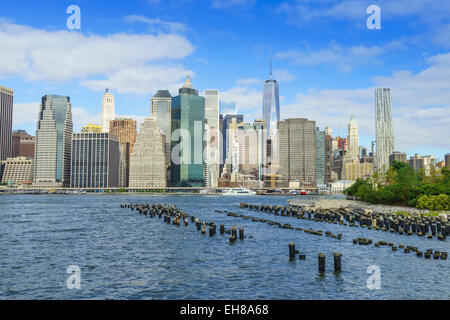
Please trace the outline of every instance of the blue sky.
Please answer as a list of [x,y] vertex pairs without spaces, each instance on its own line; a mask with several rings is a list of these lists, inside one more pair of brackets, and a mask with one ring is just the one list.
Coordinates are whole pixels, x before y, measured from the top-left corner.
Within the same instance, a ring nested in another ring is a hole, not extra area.
[[[63,94],[71,97],[75,130],[88,123],[100,123],[101,101],[105,87],[111,88],[115,95],[117,114],[129,116],[140,120],[149,115],[149,100],[157,89],[169,88],[174,95],[188,73],[199,91],[215,88],[221,90],[221,100],[226,103],[237,103],[239,112],[244,114],[248,123],[261,116],[263,82],[269,75],[269,54],[273,54],[274,76],[280,83],[281,117],[302,117],[317,121],[319,127],[332,126],[335,135],[346,135],[348,121],[353,113],[359,125],[360,143],[368,147],[374,138],[374,88],[384,86],[393,88],[393,112],[396,149],[410,153],[433,154],[441,159],[450,149],[450,0],[392,0],[386,1],[344,0],[288,0],[284,1],[222,0],[48,1],[33,2],[17,0],[3,4],[0,16],[0,84],[15,90],[14,129],[22,128],[34,133],[40,97],[45,94]],[[366,8],[371,4],[377,4],[381,10],[381,30],[368,30]],[[68,30],[66,8],[74,3],[81,8],[81,30]]]

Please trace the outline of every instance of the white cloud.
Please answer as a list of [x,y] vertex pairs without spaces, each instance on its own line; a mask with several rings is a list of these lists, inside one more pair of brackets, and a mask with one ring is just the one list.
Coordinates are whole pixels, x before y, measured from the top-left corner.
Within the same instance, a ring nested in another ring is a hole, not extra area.
[[255,4],[256,0],[212,0],[212,7],[215,9],[226,9],[234,7],[252,6]]
[[37,119],[38,111],[39,113],[40,102],[31,102],[27,103],[14,103],[13,108],[13,127],[17,128],[18,127],[31,124],[35,125]]
[[283,69],[273,70],[273,78],[277,80],[279,82],[290,82],[296,79],[298,77],[287,70]]
[[220,99],[226,103],[236,103],[237,105],[238,111],[240,114],[245,113],[250,113],[256,110],[260,112],[262,104],[262,92],[249,87],[243,86],[236,86],[229,90],[220,92]]
[[159,89],[169,87],[171,91],[176,90],[182,86],[182,82],[187,75],[194,76],[193,72],[187,70],[180,65],[173,65],[169,66],[159,65],[150,65],[145,67],[128,68],[124,68],[110,74],[107,79],[97,80],[84,80],[80,82],[82,85],[95,90],[100,91],[106,88],[111,88],[123,93],[128,93],[140,95],[144,95],[148,93],[153,93]]
[[[11,23],[0,20],[0,43],[9,44],[0,50],[0,76],[21,76],[30,81],[40,81],[55,82],[80,80],[82,84],[91,88],[103,83],[111,85],[117,92],[149,93],[157,84],[157,78],[167,79],[173,77],[172,83],[179,81],[181,74],[185,75],[191,73],[180,65],[173,66],[170,61],[182,59],[192,53],[195,47],[183,36],[175,34],[129,34],[121,33],[103,36],[92,34],[85,35],[81,33],[66,31],[49,31]],[[137,78],[131,85],[137,85],[138,89],[132,89],[129,84],[119,80],[118,76],[124,76],[128,79],[134,73]],[[160,86],[167,85],[167,81],[161,81]],[[175,74],[162,74],[165,72],[175,72]],[[144,92],[143,87],[149,88]],[[157,62],[159,66],[153,66]],[[154,72],[154,75],[148,74]]]
[[372,46],[368,47],[362,45],[349,47],[345,47],[335,43],[330,43],[328,47],[316,50],[312,50],[306,46],[300,49],[293,49],[276,53],[275,58],[289,60],[294,64],[301,66],[312,66],[325,65],[334,67],[341,71],[349,72],[356,67],[372,64],[377,64],[381,62],[381,57],[388,51],[404,48],[399,42],[392,42],[382,46]]
[[129,15],[124,17],[125,22],[130,23],[142,23],[147,24],[152,32],[159,31],[162,29],[171,32],[175,33],[180,32],[186,32],[188,28],[182,23],[176,22],[172,22],[164,21],[158,18],[153,19],[140,15]]
[[263,81],[257,78],[240,78],[242,79],[237,79],[236,82],[239,85],[245,86],[248,85],[263,84]]
[[346,132],[347,121],[353,113],[358,122],[360,134],[375,136],[374,112],[375,104],[374,91],[376,87],[392,87],[393,103],[393,121],[396,149],[406,151],[421,147],[432,147],[446,149],[450,146],[450,137],[449,133],[450,123],[450,53],[428,58],[430,66],[421,72],[414,74],[408,71],[396,72],[390,77],[378,77],[373,79],[374,86],[369,88],[346,90],[313,89],[306,93],[299,94],[293,104],[281,106],[282,118],[295,117],[305,117],[316,121],[322,128],[329,125],[334,128],[341,128],[341,132]]
[[381,9],[382,19],[392,19],[412,16],[416,16],[415,22],[434,23],[447,19],[450,14],[450,2],[446,0],[379,0],[374,3],[373,1],[351,0],[338,1],[336,0],[298,0],[294,1],[286,1],[277,6],[277,12],[286,14],[289,23],[302,25],[313,20],[318,20],[322,21],[331,19],[338,20],[360,20],[364,22],[367,17],[366,8],[373,3],[379,5]]

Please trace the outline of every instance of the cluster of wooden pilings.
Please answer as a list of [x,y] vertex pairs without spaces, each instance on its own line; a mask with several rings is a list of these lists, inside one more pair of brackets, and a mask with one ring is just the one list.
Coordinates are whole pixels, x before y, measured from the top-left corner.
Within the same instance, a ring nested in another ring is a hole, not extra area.
[[[187,228],[189,224],[189,221],[194,224],[196,230],[201,232],[205,236],[207,228],[210,237],[215,236],[217,231],[217,225],[212,221],[209,222],[203,221],[199,218],[188,214],[177,208],[173,205],[163,204],[135,203],[137,204],[120,204],[121,208],[127,208],[140,214],[148,216],[151,218],[157,217],[163,219],[164,223],[171,224],[178,226],[182,224]],[[219,231],[221,235],[228,234],[230,244],[236,243],[236,239],[243,240],[248,236],[245,236],[243,227],[239,228],[239,234],[238,236],[237,226],[232,226],[231,229],[226,229],[223,223],[219,225]],[[249,238],[253,238],[251,235]]]
[[303,209],[299,207],[291,206],[283,206],[265,205],[241,203],[239,208],[246,208],[251,210],[273,214],[279,216],[284,216],[301,219],[311,220],[317,222],[336,224],[352,227],[358,227],[394,233],[401,235],[411,235],[415,234],[420,237],[426,237],[430,239],[435,237],[442,241],[446,240],[446,236],[450,234],[450,222],[441,217],[427,216],[412,216],[412,217],[395,214],[379,213],[358,209],[343,208],[337,209]]
[[[289,246],[289,257],[291,261],[295,261],[296,259],[296,255],[298,254],[300,260],[305,260],[307,255],[299,253],[299,251],[295,249],[295,243],[290,241]],[[341,263],[342,254],[339,252],[333,252],[334,267],[334,271],[337,272],[341,272],[342,270],[342,261]],[[324,273],[325,271],[325,261],[326,261],[325,257],[326,257],[324,253],[319,253],[318,256],[318,269],[320,273]]]
[[[323,236],[323,231],[321,230],[314,230],[310,228],[308,229],[299,228],[295,228],[291,225],[286,223],[287,224],[282,224],[276,221],[274,221],[267,219],[257,218],[236,213],[225,210],[215,210],[216,212],[225,213],[229,216],[239,218],[246,219],[250,220],[254,222],[266,223],[269,225],[277,227],[284,229],[287,229],[299,231],[303,231],[306,233],[313,235]],[[325,234],[326,236],[334,239],[341,240],[342,238],[342,234],[334,235],[329,231],[326,231]]]
[[[438,259],[445,260],[447,259],[447,252],[431,249],[427,249],[425,253],[414,246],[406,246],[402,244],[396,246],[393,242],[379,241],[374,244],[375,247],[380,247],[387,246],[391,247],[392,251],[395,252],[399,249],[403,249],[404,253],[416,252],[417,257],[422,257],[423,255],[426,259],[430,259],[432,255],[434,259]],[[372,239],[362,238],[353,239],[353,244],[366,245],[372,244]]]

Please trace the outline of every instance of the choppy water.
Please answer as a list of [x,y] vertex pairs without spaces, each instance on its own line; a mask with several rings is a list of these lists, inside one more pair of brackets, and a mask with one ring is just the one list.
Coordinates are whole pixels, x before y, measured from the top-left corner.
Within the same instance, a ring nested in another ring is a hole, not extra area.
[[[5,299],[450,299],[450,261],[417,258],[414,252],[407,254],[402,251],[392,252],[390,247],[361,246],[352,244],[352,238],[362,237],[408,245],[417,246],[421,251],[430,248],[450,252],[449,239],[445,242],[363,229],[270,215],[238,208],[240,202],[286,205],[287,197],[270,196],[232,197],[189,195],[163,196],[159,195],[0,195],[0,298]],[[148,217],[127,209],[120,209],[120,203],[171,203],[188,213],[218,224],[244,226],[246,235],[255,237],[229,245],[228,235],[222,236],[219,232],[212,238],[197,231],[191,222],[188,227],[164,224],[162,219]],[[319,229],[343,234],[342,240],[279,228],[214,212],[214,208],[242,214],[267,218],[297,227]],[[381,270],[381,290],[369,290],[366,286],[367,268],[377,264]],[[81,269],[81,289],[67,289],[66,282],[68,275],[65,270],[71,265],[78,265]],[[296,249],[306,254],[306,260],[288,261],[288,243],[292,241],[296,242]],[[333,274],[333,251],[342,252],[342,274]],[[326,254],[326,275],[321,277],[317,271],[317,255],[320,251]]]

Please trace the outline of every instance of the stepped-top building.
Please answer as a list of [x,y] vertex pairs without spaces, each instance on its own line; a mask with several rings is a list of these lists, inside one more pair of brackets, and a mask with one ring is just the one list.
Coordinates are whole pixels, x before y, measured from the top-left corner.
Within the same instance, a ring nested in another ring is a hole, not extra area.
[[52,95],[43,95],[38,118],[36,132],[34,171],[34,178],[33,185],[43,187],[64,187],[70,185],[71,148],[72,134],[73,128],[70,98],[66,96]]
[[359,143],[358,126],[356,121],[353,116],[352,116],[351,120],[348,125],[348,146],[349,152],[355,159],[359,159]]
[[133,149],[130,160],[129,181],[129,188],[148,188],[159,187],[163,188],[167,186],[166,171],[165,134],[158,128],[157,120],[153,117],[145,119],[141,124]]
[[108,133],[109,133],[110,123],[111,120],[114,120],[115,116],[115,105],[114,96],[112,92],[109,92],[109,89],[106,89],[103,97],[102,104],[102,128],[103,132]]
[[187,77],[184,86],[179,89],[179,95],[172,98],[171,149],[171,186],[185,186],[200,187],[204,186],[204,149],[203,134],[205,123],[205,98],[198,95],[198,91],[191,84],[189,77]]

